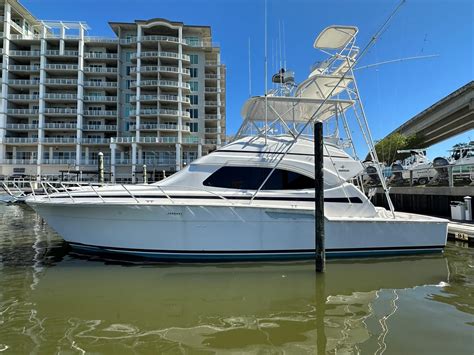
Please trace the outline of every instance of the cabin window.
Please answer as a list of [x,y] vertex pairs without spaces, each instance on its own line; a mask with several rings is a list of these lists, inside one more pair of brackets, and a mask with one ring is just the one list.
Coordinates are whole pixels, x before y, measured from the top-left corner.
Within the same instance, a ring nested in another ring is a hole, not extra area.
[[[271,171],[271,168],[249,167],[222,167],[215,172],[202,183],[206,186],[250,190],[257,190]],[[314,179],[295,172],[280,169],[276,169],[261,190],[289,190],[310,189],[314,188]]]

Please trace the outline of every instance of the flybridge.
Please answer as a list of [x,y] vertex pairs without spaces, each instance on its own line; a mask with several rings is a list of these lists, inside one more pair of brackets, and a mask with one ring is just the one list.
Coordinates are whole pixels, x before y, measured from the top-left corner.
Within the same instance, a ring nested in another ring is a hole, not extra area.
[[[351,147],[354,160],[358,160],[356,148],[353,142],[351,124],[359,130],[367,145],[372,160],[378,164],[378,160],[368,123],[360,98],[354,72],[354,67],[360,58],[376,40],[387,24],[387,21],[379,31],[365,47],[362,51],[356,45],[357,27],[336,25],[327,27],[316,37],[313,47],[324,54],[327,58],[313,66],[307,79],[298,85],[294,84],[293,80],[284,80],[286,71],[282,70],[272,79],[280,79],[280,88],[261,96],[251,98],[243,105],[242,114],[244,121],[236,135],[236,140],[246,136],[253,136],[264,137],[266,142],[269,136],[290,135],[295,141],[288,145],[288,151],[297,139],[301,136],[311,139],[313,135],[313,122],[325,122],[333,124],[333,132],[327,135],[330,140],[338,143],[341,148]],[[392,213],[394,211],[384,180],[382,182]],[[345,137],[341,139],[339,131],[345,132]],[[283,157],[275,164],[275,170]],[[379,168],[377,174],[382,175]]]

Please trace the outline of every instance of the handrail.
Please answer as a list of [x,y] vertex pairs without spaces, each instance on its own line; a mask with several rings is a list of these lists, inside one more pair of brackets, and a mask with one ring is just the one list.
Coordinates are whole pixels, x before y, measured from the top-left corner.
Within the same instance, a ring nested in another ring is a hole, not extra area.
[[130,196],[138,203],[139,203],[139,200],[126,188],[124,184],[121,184],[121,185]]
[[62,187],[71,199],[74,204],[75,202],[75,201],[71,194],[69,192],[67,188],[66,189],[62,182],[60,182],[61,187]]
[[92,185],[92,184],[89,183],[89,186],[96,194],[102,201],[103,203],[107,203],[106,202],[102,196],[96,191]]
[[44,183],[42,182],[44,181],[40,181],[40,185],[41,185],[45,193],[48,198],[49,201],[51,201],[51,199],[50,195],[45,187]]

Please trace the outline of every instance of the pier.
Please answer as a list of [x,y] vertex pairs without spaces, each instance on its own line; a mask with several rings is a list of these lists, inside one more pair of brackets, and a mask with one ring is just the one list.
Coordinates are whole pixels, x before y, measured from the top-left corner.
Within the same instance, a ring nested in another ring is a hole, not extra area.
[[[390,194],[394,206],[397,211],[408,212],[443,217],[449,219],[451,218],[450,203],[456,201],[463,201],[466,196],[474,197],[474,186],[455,186],[451,187],[447,186],[408,186],[404,187],[391,187]],[[458,240],[468,241],[470,243],[474,243],[474,221],[451,221],[448,226],[448,232],[451,237]],[[378,188],[372,200],[375,205],[387,208],[388,206],[385,196],[381,188]]]

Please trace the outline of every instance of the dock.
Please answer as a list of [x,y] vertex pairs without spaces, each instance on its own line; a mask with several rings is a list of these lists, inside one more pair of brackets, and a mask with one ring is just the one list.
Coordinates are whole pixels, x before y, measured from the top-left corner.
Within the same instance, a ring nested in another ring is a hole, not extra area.
[[474,221],[466,221],[462,222],[458,221],[451,221],[448,225],[448,237],[452,239],[462,241],[470,243],[468,244],[474,243]]
[[[451,216],[450,204],[454,201],[463,201],[465,196],[470,196],[474,199],[474,186],[456,186],[452,187],[446,186],[410,186],[396,187],[394,186],[390,188],[390,195],[396,211],[398,211],[444,217],[449,219]],[[388,205],[383,192],[382,188],[377,188],[376,193],[371,201],[377,206],[382,206],[388,209]]]

